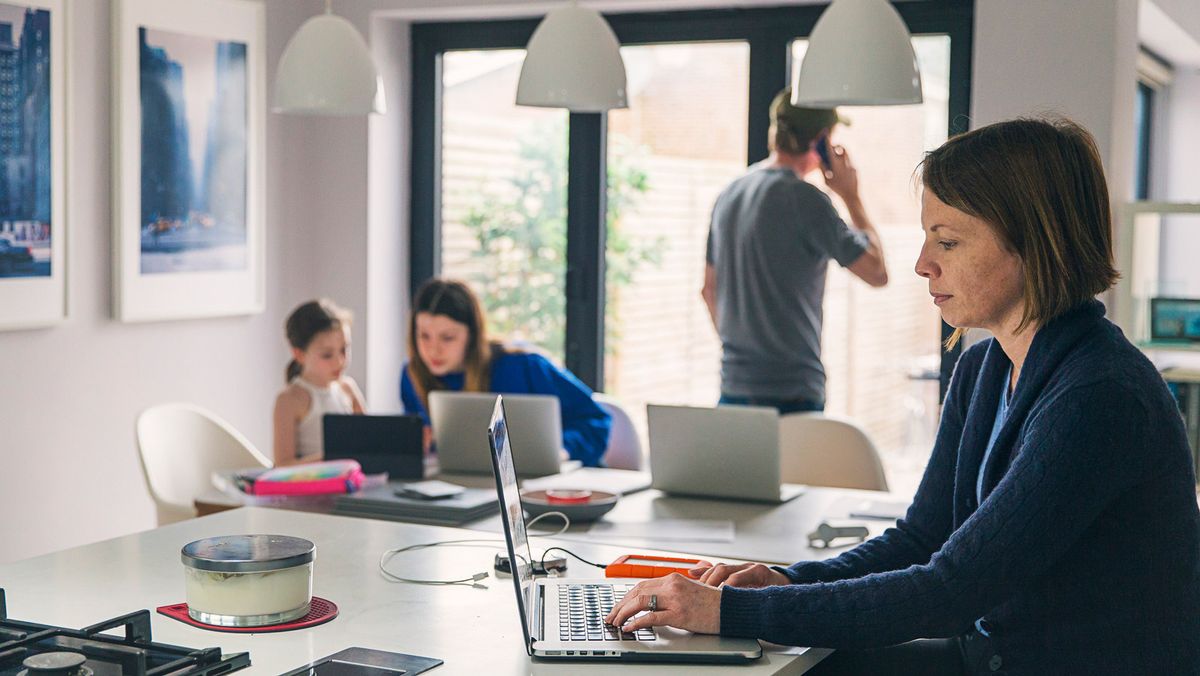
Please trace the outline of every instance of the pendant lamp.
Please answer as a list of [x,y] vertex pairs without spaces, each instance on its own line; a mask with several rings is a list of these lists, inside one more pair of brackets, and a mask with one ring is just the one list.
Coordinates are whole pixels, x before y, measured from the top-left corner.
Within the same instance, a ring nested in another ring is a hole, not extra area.
[[308,19],[289,40],[280,59],[275,77],[274,111],[284,113],[339,116],[363,115],[386,112],[384,89],[373,59],[365,40],[349,21],[332,13],[331,0],[326,0],[325,13]]
[[569,4],[550,11],[536,28],[527,46],[517,90],[516,105],[563,108],[576,112],[602,112],[610,109],[627,107],[626,74],[617,39],[607,22],[594,10],[580,6],[574,0]]
[[834,0],[815,24],[793,91],[792,105],[813,108],[830,108],[838,106],[889,105],[921,103],[923,99],[920,76],[909,32],[900,16],[887,0]]

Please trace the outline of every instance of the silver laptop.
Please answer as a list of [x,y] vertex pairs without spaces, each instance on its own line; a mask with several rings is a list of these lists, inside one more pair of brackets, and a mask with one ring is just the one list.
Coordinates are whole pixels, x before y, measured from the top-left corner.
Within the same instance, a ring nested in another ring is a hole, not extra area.
[[693,633],[662,626],[627,634],[603,623],[603,619],[619,599],[640,580],[619,578],[597,579],[533,578],[530,563],[533,559],[526,532],[512,448],[505,412],[509,396],[496,398],[488,434],[497,489],[509,560],[517,563],[513,579],[527,653],[538,657],[564,659],[606,659],[648,661],[743,662],[761,657],[761,646],[756,640],[728,638]]
[[[493,393],[434,391],[429,394],[429,414],[441,473],[468,473],[491,474],[492,466],[487,440],[480,432],[488,426],[497,396]],[[505,395],[515,446],[521,449],[518,458],[523,476],[543,476],[560,472],[563,461],[560,404],[557,397],[549,395]]]
[[792,499],[804,492],[803,486],[780,483],[779,415],[776,409],[767,407],[723,406],[712,408],[654,405],[647,405],[652,487],[668,493],[778,503]]

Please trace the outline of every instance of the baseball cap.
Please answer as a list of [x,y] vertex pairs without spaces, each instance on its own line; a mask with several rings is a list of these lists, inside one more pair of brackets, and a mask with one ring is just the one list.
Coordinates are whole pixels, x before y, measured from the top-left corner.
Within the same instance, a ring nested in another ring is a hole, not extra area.
[[791,88],[785,88],[776,95],[770,106],[770,117],[772,122],[800,139],[812,139],[823,130],[839,123],[849,126],[849,120],[841,116],[835,108],[810,108],[793,106],[791,102]]

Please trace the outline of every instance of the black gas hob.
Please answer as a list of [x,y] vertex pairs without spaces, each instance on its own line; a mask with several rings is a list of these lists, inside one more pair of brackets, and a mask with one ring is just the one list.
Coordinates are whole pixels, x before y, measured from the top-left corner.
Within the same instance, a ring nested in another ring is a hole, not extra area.
[[[151,613],[146,609],[79,629],[70,629],[7,619],[4,590],[0,588],[0,676],[177,676],[213,676],[233,672],[250,665],[249,653],[222,654],[219,648],[195,649],[153,642],[151,638]],[[114,630],[123,631],[123,636],[106,633]]]

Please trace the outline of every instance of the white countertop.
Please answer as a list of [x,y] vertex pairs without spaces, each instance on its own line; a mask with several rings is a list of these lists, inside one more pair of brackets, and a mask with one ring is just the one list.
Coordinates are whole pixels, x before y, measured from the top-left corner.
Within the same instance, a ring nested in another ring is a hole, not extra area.
[[[807,487],[802,495],[781,504],[775,504],[676,496],[649,489],[623,495],[613,510],[602,518],[611,522],[644,522],[665,519],[715,519],[732,521],[734,528],[733,541],[679,540],[660,538],[593,539],[588,532],[590,524],[575,525],[560,537],[565,540],[603,543],[638,549],[652,548],[701,556],[713,560],[739,559],[786,565],[801,560],[819,560],[839,554],[848,547],[829,549],[809,547],[807,536],[824,520],[852,520],[868,527],[872,538],[893,525],[893,520],[858,519],[848,516],[858,506],[871,501],[908,503],[906,498],[883,492],[835,488]],[[307,499],[295,500],[273,497],[269,505],[277,508],[326,512],[332,511],[332,498],[323,502]],[[202,497],[204,504],[233,507],[258,499],[232,495],[214,490]],[[446,481],[476,488],[493,488],[494,480],[488,476],[454,475],[443,477]],[[500,516],[494,516],[466,523],[461,527],[501,534]],[[556,530],[562,522],[548,518],[540,527]]]
[[[729,520],[735,525],[733,541],[676,540],[661,538],[622,538],[618,544],[611,539],[592,539],[588,532],[589,524],[574,526],[559,538],[576,542],[601,542],[637,549],[652,548],[702,556],[714,562],[736,559],[786,565],[802,560],[819,560],[838,555],[850,547],[811,548],[806,537],[824,520],[851,520],[868,527],[871,537],[880,534],[895,522],[875,519],[853,519],[848,515],[862,504],[870,501],[905,502],[892,494],[871,491],[808,487],[803,494],[785,503],[774,504],[674,496],[652,489],[624,495],[604,519],[611,522],[643,522],[671,519]],[[466,524],[463,527],[501,533],[499,515]],[[541,527],[557,528],[561,522],[548,518]]]
[[[282,510],[247,507],[0,566],[0,587],[6,590],[10,618],[77,628],[130,612],[185,601],[181,546],[202,537],[246,533],[278,533],[306,538],[316,543],[313,594],[337,603],[341,615],[325,625],[289,632],[250,634],[219,633],[196,628],[154,613],[152,627],[154,641],[198,648],[218,646],[226,653],[248,651],[253,665],[239,674],[279,674],[352,646],[435,657],[446,661],[434,674],[470,673],[537,674],[628,671],[669,675],[728,669],[747,674],[803,673],[829,651],[813,651],[797,656],[794,650],[767,649],[763,658],[747,666],[645,665],[534,661],[525,652],[511,579],[488,578],[486,591],[465,586],[432,586],[390,583],[381,576],[376,566],[383,550],[417,543],[473,537],[491,538],[487,533]],[[504,548],[498,536],[494,547],[444,547],[402,554],[389,567],[408,577],[464,577],[491,568],[493,553]],[[585,558],[610,562],[629,548],[557,540]],[[572,577],[600,577],[603,572],[572,560],[568,571]],[[535,537],[532,544],[536,556],[549,544]]]

